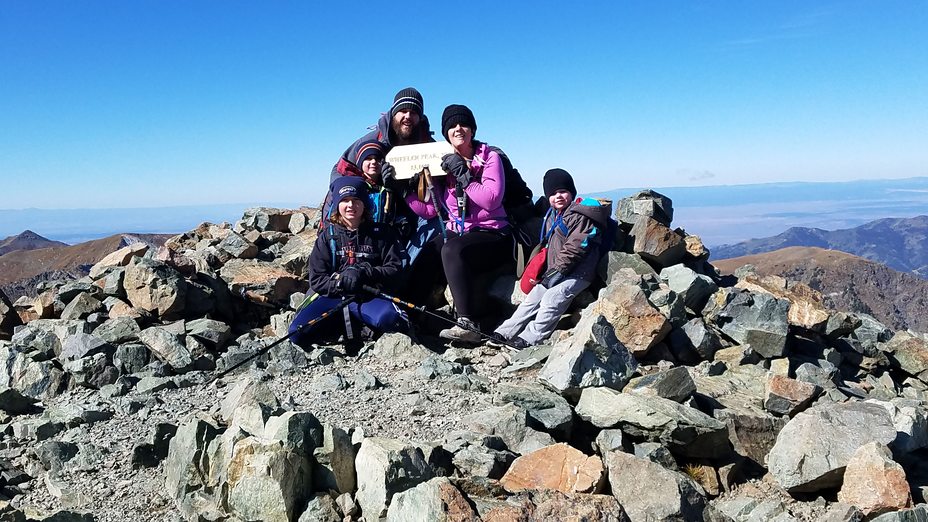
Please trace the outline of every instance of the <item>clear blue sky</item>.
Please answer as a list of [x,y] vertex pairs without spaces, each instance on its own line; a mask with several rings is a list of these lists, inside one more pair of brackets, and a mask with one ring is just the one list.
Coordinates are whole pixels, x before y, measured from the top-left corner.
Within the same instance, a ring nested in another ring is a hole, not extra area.
[[343,150],[389,107],[395,91],[410,84],[421,90],[434,129],[440,129],[441,108],[450,103],[468,104],[476,113],[478,137],[504,148],[536,190],[545,169],[558,166],[572,171],[583,193],[632,186],[683,186],[795,180],[839,180],[928,176],[928,1],[588,2],[363,2],[37,1],[1,0],[0,9],[0,208],[130,207],[251,202],[318,203],[327,182],[329,169]]

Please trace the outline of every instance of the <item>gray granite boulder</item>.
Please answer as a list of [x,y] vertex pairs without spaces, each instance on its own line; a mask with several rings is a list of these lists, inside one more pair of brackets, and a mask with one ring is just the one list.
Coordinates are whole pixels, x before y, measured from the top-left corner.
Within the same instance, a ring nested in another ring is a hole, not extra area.
[[85,319],[91,314],[105,310],[104,309],[103,303],[87,292],[81,292],[66,305],[60,316],[61,319],[68,320],[80,320]]
[[681,326],[672,330],[668,338],[671,350],[675,357],[685,363],[697,363],[702,360],[711,360],[717,350],[722,347],[721,340],[716,332],[708,328],[702,317],[694,317]]
[[120,317],[107,320],[93,330],[93,334],[101,339],[111,344],[124,343],[132,341],[137,341],[140,330],[138,323],[134,319],[127,317]]
[[648,396],[656,396],[682,403],[688,399],[696,390],[696,385],[686,368],[681,366],[649,374],[645,376],[632,379],[622,392]]
[[780,357],[784,354],[789,326],[788,321],[789,300],[779,299],[767,293],[725,288],[715,293],[709,301],[703,313],[707,319],[719,326],[723,333],[740,344],[749,346],[764,358]]
[[859,447],[874,441],[888,444],[894,441],[897,435],[892,419],[885,408],[877,404],[851,402],[840,404],[826,404],[812,408],[796,415],[780,432],[767,458],[768,470],[783,488],[792,493],[814,492],[839,486],[847,463]]
[[185,338],[182,332],[178,333],[171,328],[160,326],[153,326],[141,331],[138,335],[140,340],[156,357],[169,365],[176,371],[181,373],[192,369],[194,361],[192,354],[184,342]]
[[699,458],[714,458],[729,454],[730,448],[725,424],[695,409],[661,397],[649,397],[619,392],[608,388],[601,387],[584,389],[576,408],[577,415],[599,428],[618,428],[629,435],[661,443],[677,454]]
[[394,495],[386,515],[386,522],[444,522],[477,520],[477,515],[463,494],[445,477],[437,477]]
[[230,513],[244,520],[259,520],[271,522],[290,522],[303,510],[312,487],[310,462],[307,457],[281,441],[248,437],[237,442],[233,447],[225,483],[223,487],[227,494],[227,503]]
[[537,385],[531,386],[508,385],[504,384],[499,387],[499,401],[505,403],[512,403],[524,409],[527,413],[530,426],[555,434],[563,438],[569,437],[573,423],[573,410],[568,402],[561,396]]
[[59,359],[63,362],[71,361],[98,354],[111,354],[116,350],[109,343],[93,334],[81,333],[76,333],[67,337],[63,342]]
[[697,313],[701,311],[708,299],[718,288],[715,282],[707,276],[699,274],[682,264],[677,264],[661,269],[660,278],[677,294],[682,297],[687,308]]
[[382,438],[366,438],[362,442],[355,460],[356,473],[358,481],[356,500],[361,508],[363,517],[369,520],[376,520],[385,515],[388,507],[394,495],[433,478],[435,474],[427,462],[422,449],[397,440]]
[[326,423],[323,427],[323,444],[315,449],[313,453],[316,464],[313,471],[314,475],[313,485],[316,490],[325,491],[336,491],[340,493],[353,493],[357,482],[354,462],[356,453],[349,434],[343,430]]
[[194,337],[206,343],[212,348],[222,348],[231,336],[231,327],[227,324],[223,322],[211,319],[203,318],[185,322],[185,328],[186,334]]
[[683,237],[667,226],[654,219],[639,215],[629,234],[634,240],[633,250],[644,259],[660,267],[667,267],[681,262],[687,253],[686,244]]
[[684,474],[667,469],[657,463],[622,452],[613,451],[606,454],[604,459],[613,493],[632,521],[669,520],[678,521],[701,520],[703,511],[706,505],[706,498],[703,489]]
[[266,424],[270,418],[282,413],[278,399],[268,385],[249,375],[246,375],[238,381],[232,389],[221,402],[220,413],[223,420],[232,426],[236,426],[253,435],[259,435],[265,432]]
[[880,405],[888,411],[897,432],[896,438],[889,446],[897,456],[906,454],[928,446],[928,416],[922,403],[918,401],[899,397],[891,399],[890,401],[868,400],[866,402]]
[[528,420],[528,415],[525,409],[515,404],[508,403],[503,405],[494,407],[469,415],[463,419],[464,424],[470,429],[475,432],[499,437],[510,451],[515,451],[525,437]]
[[612,325],[601,315],[588,313],[575,328],[571,337],[555,345],[538,375],[538,379],[542,384],[567,397],[577,397],[582,389],[597,386],[605,386],[620,389],[627,383],[637,366],[637,362],[616,336]]
[[639,275],[658,275],[653,268],[637,254],[631,254],[623,252],[610,251],[603,259],[598,267],[598,273],[600,277],[607,285],[611,283],[613,279],[621,270],[626,268],[630,269]]
[[184,309],[187,284],[181,275],[175,270],[166,264],[149,258],[134,257],[125,270],[124,283],[127,298],[133,307],[153,313],[162,318],[172,319],[179,316]]
[[219,429],[210,419],[203,417],[194,417],[189,419],[180,426],[169,444],[168,454],[164,464],[165,487],[166,493],[174,499],[179,510],[187,517],[191,518],[206,510],[204,505],[197,500],[201,498],[199,493],[205,488],[209,465],[207,454],[207,446],[219,433]]
[[666,226],[670,227],[673,217],[673,208],[671,199],[655,191],[649,189],[640,191],[619,201],[616,206],[616,218],[619,222],[631,225],[635,224],[640,216],[647,216]]

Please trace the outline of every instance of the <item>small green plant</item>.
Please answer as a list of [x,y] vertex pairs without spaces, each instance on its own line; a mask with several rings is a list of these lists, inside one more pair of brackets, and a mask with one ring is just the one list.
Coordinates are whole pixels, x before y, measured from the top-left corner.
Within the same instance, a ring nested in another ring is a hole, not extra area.
[[688,463],[683,466],[683,472],[693,480],[700,484],[704,479],[704,468],[701,466],[696,464]]

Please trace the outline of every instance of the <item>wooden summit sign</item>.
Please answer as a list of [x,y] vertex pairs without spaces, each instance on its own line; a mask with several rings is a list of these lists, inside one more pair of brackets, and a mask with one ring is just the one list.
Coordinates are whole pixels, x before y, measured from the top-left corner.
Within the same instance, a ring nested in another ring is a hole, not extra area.
[[385,159],[396,169],[396,179],[410,179],[417,173],[422,171],[424,167],[428,167],[432,176],[446,175],[441,168],[442,156],[454,152],[452,146],[446,141],[410,145],[395,146],[388,153]]

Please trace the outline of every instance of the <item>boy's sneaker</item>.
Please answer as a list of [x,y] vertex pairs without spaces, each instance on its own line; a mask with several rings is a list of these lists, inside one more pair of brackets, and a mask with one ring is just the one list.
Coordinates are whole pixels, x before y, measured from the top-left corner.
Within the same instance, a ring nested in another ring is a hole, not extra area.
[[454,341],[458,341],[470,343],[478,343],[482,336],[477,332],[479,329],[477,325],[471,320],[465,317],[460,317],[457,323],[464,325],[477,331],[470,330],[457,325],[451,328],[442,330],[439,334],[441,338]]
[[506,347],[509,342],[509,339],[496,332],[493,332],[488,340],[486,344],[491,347],[500,348]]
[[522,338],[517,336],[508,341],[507,347],[513,350],[518,351],[533,346],[529,342]]

